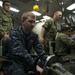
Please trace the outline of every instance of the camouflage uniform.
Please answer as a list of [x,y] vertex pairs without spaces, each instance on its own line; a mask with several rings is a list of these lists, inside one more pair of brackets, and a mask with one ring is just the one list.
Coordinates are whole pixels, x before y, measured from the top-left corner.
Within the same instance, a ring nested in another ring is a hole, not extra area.
[[35,68],[33,62],[34,64],[34,61],[31,56],[30,53],[30,52],[33,46],[34,49],[37,53],[39,55],[42,53],[44,53],[44,49],[42,45],[39,41],[38,35],[31,31],[29,34],[27,34],[23,31],[22,27],[18,27],[20,28],[17,28],[11,31],[10,33],[10,37],[11,41],[10,40],[11,44],[11,48],[13,48],[9,51],[8,52],[7,56],[11,58],[12,61],[12,65],[8,66],[5,68],[6,72],[9,72],[10,74],[11,75],[26,75],[24,74],[30,70],[33,70]]
[[12,20],[9,14],[5,13],[4,11],[0,11],[0,38],[1,40],[4,34],[9,34],[9,31],[13,28],[12,24]]
[[73,57],[69,55],[71,54],[71,49],[75,49],[75,41],[74,41],[70,38],[69,37],[69,36],[63,33],[60,33],[60,34],[55,40],[56,43],[55,52],[57,55],[62,56],[59,58],[63,61],[68,60],[66,59],[71,59]]
[[53,18],[48,20],[47,20],[43,26],[44,27],[45,27],[44,40],[44,45],[46,53],[49,54],[49,43],[50,41],[54,41],[55,39],[56,34],[57,30],[56,29],[56,25],[54,19]]
[[3,11],[0,11],[0,51],[0,55],[2,55],[2,44],[1,43],[2,43],[1,39],[3,38],[4,34],[9,34],[9,32],[13,27],[12,23],[12,19],[11,19],[10,15]]

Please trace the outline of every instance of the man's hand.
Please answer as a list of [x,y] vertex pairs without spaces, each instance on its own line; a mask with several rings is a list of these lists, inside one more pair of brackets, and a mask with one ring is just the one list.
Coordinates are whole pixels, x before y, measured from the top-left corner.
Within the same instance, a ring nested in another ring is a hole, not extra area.
[[37,65],[36,68],[36,69],[40,74],[41,75],[43,72],[43,68],[42,68]]
[[40,37],[40,42],[43,43],[44,42],[44,38],[42,37]]
[[45,27],[42,27],[41,33],[40,42],[43,43],[44,43],[44,39]]
[[5,33],[4,38],[9,38],[9,36],[10,35],[6,34]]

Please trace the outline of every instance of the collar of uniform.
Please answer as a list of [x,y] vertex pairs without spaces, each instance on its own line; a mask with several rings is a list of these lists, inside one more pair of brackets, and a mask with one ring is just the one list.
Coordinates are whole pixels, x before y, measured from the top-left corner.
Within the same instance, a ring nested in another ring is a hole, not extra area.
[[55,26],[56,24],[55,19],[53,17],[52,20],[54,24]]
[[26,35],[30,35],[32,31],[27,34],[28,33],[25,33],[22,26],[21,27],[20,25],[19,30],[21,30],[21,35],[24,35],[22,36]]
[[2,12],[6,15],[9,15],[9,13],[7,13],[3,10]]
[[53,18],[54,23],[55,21],[55,19]]

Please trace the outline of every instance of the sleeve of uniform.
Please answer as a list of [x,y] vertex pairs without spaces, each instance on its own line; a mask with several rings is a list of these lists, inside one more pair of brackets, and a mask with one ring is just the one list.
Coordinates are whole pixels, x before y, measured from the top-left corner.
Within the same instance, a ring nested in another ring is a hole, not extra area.
[[36,51],[39,56],[41,53],[46,53],[44,51],[44,47],[43,46],[40,42],[38,36],[37,34],[34,38],[34,42],[33,47]]
[[46,29],[50,27],[51,25],[51,20],[49,19],[50,20],[46,20],[46,21],[42,27],[45,27]]
[[74,41],[66,35],[65,36],[61,36],[60,39],[68,48],[74,48],[75,50],[75,41]]
[[31,56],[28,52],[24,45],[22,44],[20,36],[18,34],[17,35],[15,31],[11,31],[10,34],[11,44],[12,52],[11,50],[12,53],[11,54],[18,56],[20,56],[21,57],[24,62],[25,60],[25,63],[27,63],[28,67],[29,65],[32,70],[34,68],[33,65],[34,62],[32,58],[31,57]]
[[4,37],[3,36],[5,33],[4,26],[2,26],[2,15],[0,11],[0,37]]
[[43,54],[40,59],[40,62],[39,60],[37,64],[38,64],[42,69],[45,63],[46,58],[46,54],[45,54],[43,45],[39,42],[39,39],[37,34],[34,39],[33,49],[34,47],[34,49],[37,53],[39,55]]

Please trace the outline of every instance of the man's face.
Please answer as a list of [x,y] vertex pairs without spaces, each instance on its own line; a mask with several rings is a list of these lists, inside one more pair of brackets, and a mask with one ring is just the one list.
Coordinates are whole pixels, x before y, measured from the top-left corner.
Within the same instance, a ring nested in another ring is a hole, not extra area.
[[26,31],[31,31],[34,27],[36,19],[35,17],[28,17],[26,20],[22,21],[22,25],[23,25]]
[[10,10],[10,3],[6,2],[3,7],[3,9],[7,12],[11,11]]
[[62,16],[62,12],[58,12],[56,15],[56,20],[60,20]]

